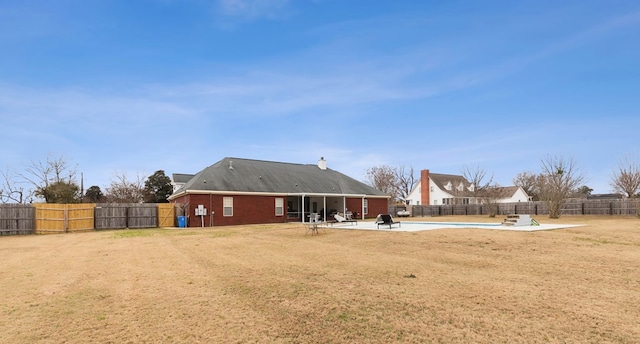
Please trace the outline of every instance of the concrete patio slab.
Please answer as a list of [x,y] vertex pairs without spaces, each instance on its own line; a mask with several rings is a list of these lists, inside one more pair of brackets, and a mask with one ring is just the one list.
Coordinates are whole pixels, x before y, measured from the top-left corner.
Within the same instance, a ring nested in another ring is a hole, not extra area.
[[410,232],[431,230],[451,228],[472,228],[498,230],[523,231],[537,231],[552,230],[564,228],[578,227],[583,225],[565,224],[542,224],[535,226],[506,226],[499,223],[480,223],[450,222],[428,222],[406,221],[400,221],[399,225],[395,223],[391,228],[382,225],[378,228],[375,222],[360,221],[356,224],[352,223],[348,224],[337,223],[327,228],[332,228],[350,230],[374,230],[400,232]]

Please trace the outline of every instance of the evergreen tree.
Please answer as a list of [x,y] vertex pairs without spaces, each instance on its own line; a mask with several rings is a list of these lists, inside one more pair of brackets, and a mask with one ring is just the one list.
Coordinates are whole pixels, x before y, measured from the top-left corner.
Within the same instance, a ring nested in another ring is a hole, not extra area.
[[171,179],[165,175],[164,170],[158,170],[146,180],[144,189],[145,195],[145,201],[148,203],[168,203],[168,198],[173,192],[173,188],[171,184]]
[[88,188],[85,194],[85,199],[90,202],[93,203],[98,203],[103,202],[105,197],[99,186],[94,185]]

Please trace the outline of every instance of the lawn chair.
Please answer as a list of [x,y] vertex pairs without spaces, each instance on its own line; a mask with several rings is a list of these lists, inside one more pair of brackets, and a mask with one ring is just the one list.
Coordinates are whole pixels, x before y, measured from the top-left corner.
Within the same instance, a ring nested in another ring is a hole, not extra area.
[[379,214],[376,219],[376,224],[378,229],[379,229],[380,225],[388,225],[390,230],[392,227],[392,225],[397,224],[400,228],[402,224],[398,221],[394,221],[391,215],[389,214]]
[[351,211],[347,211],[346,213],[345,211],[345,216],[346,220],[351,221],[353,221],[353,213]]
[[345,218],[338,214],[336,214],[335,213],[334,218],[338,223],[349,223],[356,224],[357,226],[357,221],[352,219]]

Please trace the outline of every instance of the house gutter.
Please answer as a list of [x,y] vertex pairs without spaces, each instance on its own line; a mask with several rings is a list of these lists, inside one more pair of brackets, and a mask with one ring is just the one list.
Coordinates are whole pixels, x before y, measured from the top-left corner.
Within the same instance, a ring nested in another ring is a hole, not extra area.
[[261,192],[234,191],[230,190],[224,191],[198,190],[191,190],[187,191],[183,191],[179,193],[171,195],[168,199],[171,200],[189,194],[235,195],[244,195],[267,196],[295,196],[308,197],[315,196],[320,197],[324,196],[329,197],[342,197],[365,198],[389,198],[392,196],[384,195],[377,195],[355,194],[326,193],[291,193]]

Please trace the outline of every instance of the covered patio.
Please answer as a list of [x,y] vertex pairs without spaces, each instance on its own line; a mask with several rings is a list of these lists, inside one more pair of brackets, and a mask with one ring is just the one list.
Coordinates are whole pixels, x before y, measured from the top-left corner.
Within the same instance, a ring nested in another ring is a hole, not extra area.
[[347,195],[325,194],[302,194],[298,195],[289,195],[287,198],[287,220],[290,222],[296,222],[309,223],[311,214],[318,214],[320,221],[333,220],[333,215],[338,214],[346,214],[350,213],[354,219],[364,219],[368,211],[367,206],[368,202],[365,195]]

